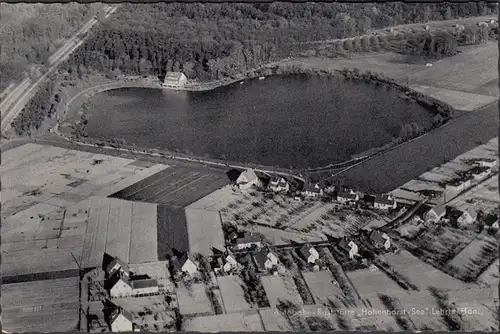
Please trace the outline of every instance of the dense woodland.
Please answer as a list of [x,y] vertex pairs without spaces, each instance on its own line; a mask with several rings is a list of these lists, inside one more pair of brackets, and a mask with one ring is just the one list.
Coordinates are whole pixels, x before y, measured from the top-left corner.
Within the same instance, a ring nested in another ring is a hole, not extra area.
[[20,78],[30,65],[43,64],[48,60],[50,55],[55,52],[58,42],[80,28],[82,24],[96,14],[101,6],[100,4],[80,4],[76,3],[58,4],[12,4],[0,3],[1,18],[0,31],[0,39],[2,44],[0,50],[0,91],[10,83]]
[[[161,76],[168,70],[182,70],[188,77],[203,80],[235,75],[270,61],[299,53],[311,48],[303,42],[342,38],[360,35],[370,30],[401,24],[492,14],[497,8],[483,2],[459,3],[410,4],[390,3],[372,4],[300,3],[280,3],[260,4],[226,3],[218,4],[162,3],[145,5],[137,4],[125,4],[115,15],[95,32],[70,60],[66,66],[85,72],[88,68],[102,72],[122,72],[126,74],[153,74]],[[341,52],[393,49],[398,52],[417,53],[428,56],[445,56],[454,52],[459,37],[439,34],[426,36],[397,36],[390,40],[379,38],[369,38],[346,41],[344,46],[333,45],[322,51],[324,55],[336,55]],[[473,37],[478,43],[479,37]]]

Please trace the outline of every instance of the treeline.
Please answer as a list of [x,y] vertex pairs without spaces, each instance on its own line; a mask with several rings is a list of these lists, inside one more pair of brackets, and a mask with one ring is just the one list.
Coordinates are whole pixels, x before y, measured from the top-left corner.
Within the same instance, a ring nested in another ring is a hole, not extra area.
[[13,81],[20,79],[30,65],[45,64],[52,53],[56,51],[57,44],[62,38],[69,37],[71,33],[79,29],[82,24],[96,14],[103,4],[81,4],[77,3],[57,4],[13,4],[1,3],[0,8],[2,24],[0,26],[0,38],[2,46],[0,50],[0,91]]
[[16,133],[20,135],[30,135],[32,130],[40,127],[45,119],[50,117],[55,113],[57,105],[60,101],[60,96],[55,91],[57,83],[57,75],[52,75],[49,79],[36,93],[18,115],[11,124]]
[[[128,74],[151,74],[162,76],[167,71],[184,71],[189,78],[205,80],[236,75],[265,63],[304,51],[309,47],[304,42],[350,37],[364,34],[368,31],[394,25],[490,14],[497,9],[483,2],[422,4],[386,3],[366,4],[309,3],[275,3],[271,4],[231,3],[216,4],[188,3],[126,4],[91,36],[83,46],[71,57],[66,66],[103,72],[119,71]],[[369,40],[358,40],[359,45],[346,45],[345,49],[354,50],[384,45],[385,41]],[[436,45],[437,50],[446,49],[446,42],[440,42],[444,37],[434,36],[429,45]]]

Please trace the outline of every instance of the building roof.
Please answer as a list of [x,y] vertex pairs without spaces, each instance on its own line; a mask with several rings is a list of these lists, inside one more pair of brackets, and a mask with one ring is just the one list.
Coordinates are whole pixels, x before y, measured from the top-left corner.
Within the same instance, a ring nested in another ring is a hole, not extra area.
[[375,203],[383,204],[388,205],[392,205],[395,203],[395,199],[391,196],[386,194],[380,194],[375,196]]
[[247,169],[241,173],[237,180],[237,183],[248,183],[259,179],[255,172],[251,169]]
[[115,257],[106,267],[106,272],[109,274],[112,268],[118,263],[125,272],[129,272],[129,268],[127,264],[122,261],[117,257]]
[[383,233],[377,230],[373,230],[370,234],[370,240],[374,242],[384,243],[387,240],[383,237]]
[[315,248],[313,246],[309,244],[306,244],[302,246],[299,251],[305,258],[308,258],[311,254],[310,250]]
[[348,246],[348,242],[346,238],[342,238],[340,242],[339,243],[339,247],[345,250],[349,250],[350,247]]
[[268,257],[268,252],[266,251],[261,251],[253,255],[255,262],[259,268],[260,269],[265,269],[265,262],[267,261]]
[[322,189],[321,190],[320,184],[316,183],[313,184],[313,183],[306,182],[303,189],[304,191],[316,193],[320,193]]
[[171,261],[172,261],[173,266],[178,270],[182,270],[183,265],[188,261],[186,260],[191,260],[194,264],[194,259],[187,253],[185,252],[181,254],[183,255],[178,256],[174,256]]
[[355,200],[356,198],[356,194],[352,189],[346,188],[340,188],[338,192],[337,197],[341,197],[342,198]]
[[467,213],[474,219],[476,219],[478,214],[477,213],[474,209],[470,208],[468,208],[462,213],[461,217],[462,216],[466,213]]
[[140,289],[158,286],[158,282],[156,279],[148,278],[150,279],[131,280],[130,283],[132,289]]
[[287,183],[287,182],[283,177],[277,176],[273,176],[270,181],[269,184],[269,185],[282,187],[286,187]]
[[118,317],[121,314],[128,320],[132,323],[133,321],[133,316],[131,313],[120,307],[118,307],[110,314],[109,319],[109,323],[112,324]]
[[167,72],[165,78],[164,82],[178,82],[181,78],[183,75],[183,73],[181,72]]
[[442,205],[438,205],[430,209],[429,211],[433,211],[436,215],[441,216],[445,214],[446,214],[446,207]]
[[469,170],[468,169],[468,173],[477,175],[489,170],[490,170],[490,168],[485,166],[486,167],[476,166]]
[[261,240],[260,236],[253,234],[244,234],[246,235],[241,238],[238,238],[236,242],[237,244],[241,244],[252,243],[261,242]]

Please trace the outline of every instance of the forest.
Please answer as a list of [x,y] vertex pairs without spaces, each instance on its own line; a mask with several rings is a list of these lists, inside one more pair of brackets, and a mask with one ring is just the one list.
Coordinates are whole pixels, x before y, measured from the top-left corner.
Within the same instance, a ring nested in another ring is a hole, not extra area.
[[21,78],[30,65],[36,65],[46,63],[50,55],[55,52],[59,42],[64,38],[68,36],[98,12],[103,4],[81,4],[77,3],[57,4],[14,4],[0,3],[1,22],[0,29],[0,39],[2,44],[0,50],[0,90],[4,89],[10,83]]
[[[65,66],[75,68],[82,73],[89,69],[105,73],[114,71],[126,74],[164,75],[166,71],[182,71],[191,79],[206,80],[235,75],[271,61],[298,54],[310,48],[305,42],[358,36],[370,30],[396,25],[492,14],[498,7],[484,2],[423,4],[387,3],[340,4],[336,3],[275,3],[267,4],[251,3],[226,3],[218,4],[186,3],[126,4],[109,20],[97,29],[87,41],[71,58]],[[397,36],[392,40],[376,37],[348,41],[343,45],[330,45],[321,51],[323,56],[335,56],[342,52],[376,51],[390,49],[400,52],[440,57],[453,54],[462,37],[441,33],[436,35]],[[474,42],[479,42],[481,37],[473,37]],[[480,36],[479,32],[466,32]]]

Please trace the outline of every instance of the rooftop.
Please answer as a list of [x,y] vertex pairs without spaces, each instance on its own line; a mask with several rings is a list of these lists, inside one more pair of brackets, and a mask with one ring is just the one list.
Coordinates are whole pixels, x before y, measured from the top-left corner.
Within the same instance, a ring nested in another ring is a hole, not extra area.
[[381,194],[383,195],[376,195],[375,198],[375,203],[385,204],[388,205],[392,205],[395,203],[395,199],[391,196],[386,194]]

